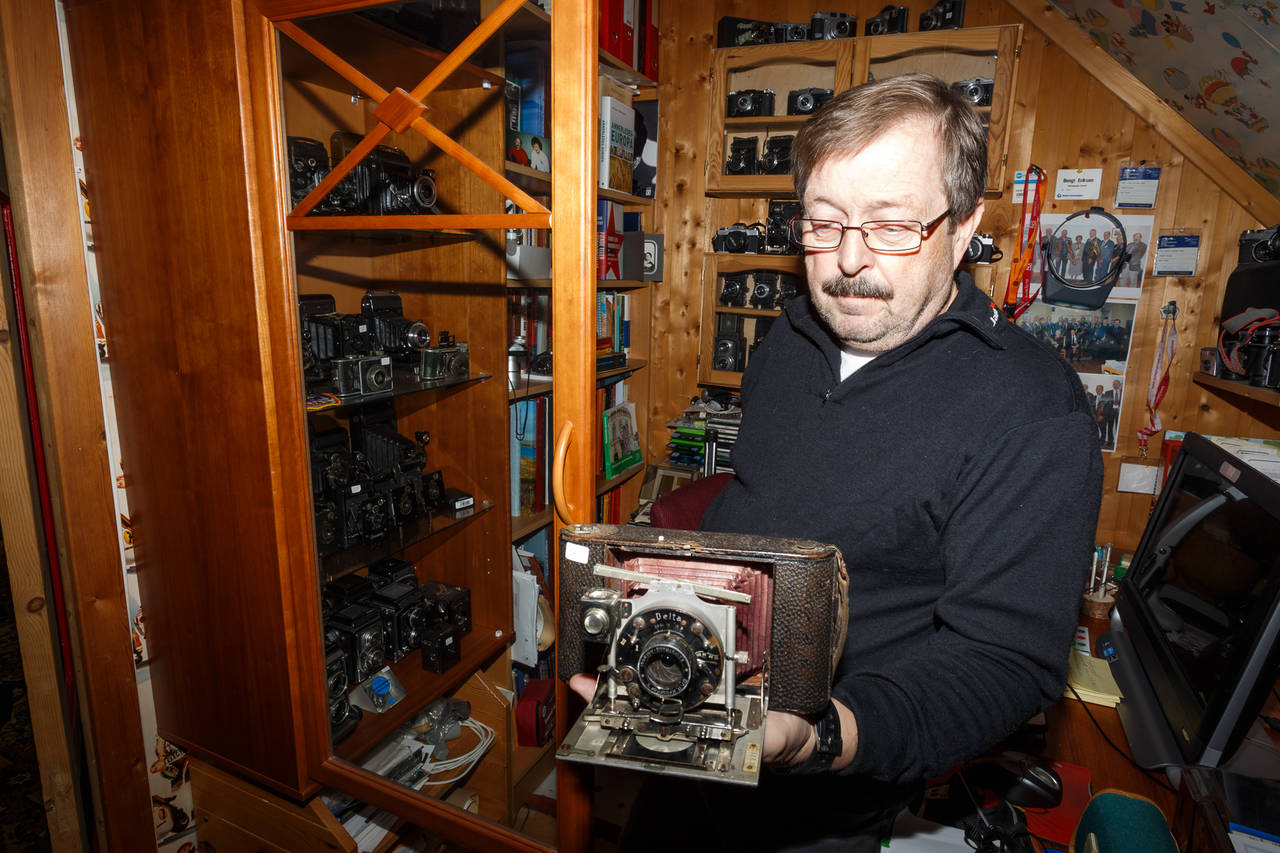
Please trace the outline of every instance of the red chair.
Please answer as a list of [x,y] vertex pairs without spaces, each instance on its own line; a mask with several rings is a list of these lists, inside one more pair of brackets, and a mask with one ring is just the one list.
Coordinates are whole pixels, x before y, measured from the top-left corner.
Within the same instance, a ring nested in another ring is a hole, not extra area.
[[699,528],[704,514],[713,499],[734,476],[728,473],[718,473],[693,481],[660,496],[653,503],[650,513],[650,522],[653,527],[687,530],[695,530]]

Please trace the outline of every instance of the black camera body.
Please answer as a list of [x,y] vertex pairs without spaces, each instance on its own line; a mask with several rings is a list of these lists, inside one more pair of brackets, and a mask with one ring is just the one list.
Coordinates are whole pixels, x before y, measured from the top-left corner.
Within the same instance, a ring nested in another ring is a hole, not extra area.
[[436,345],[420,350],[416,371],[420,382],[461,379],[469,376],[469,345],[465,342],[459,341],[448,332],[443,330],[437,336]]
[[461,647],[459,632],[451,623],[439,622],[428,627],[423,634],[421,648],[421,658],[423,669],[438,674],[445,672],[460,661]]
[[833,98],[833,90],[828,88],[810,87],[789,91],[787,99],[787,115],[807,115],[815,112]]
[[864,23],[864,35],[870,36],[903,33],[907,32],[909,9],[905,6],[886,5],[877,15],[867,19]]
[[724,165],[724,175],[750,175],[756,173],[758,162],[758,139],[754,137],[733,137],[730,141],[729,152]]
[[810,27],[807,23],[775,22],[773,26],[773,42],[780,43],[806,41],[810,39]]
[[967,80],[957,82],[952,84],[952,88],[959,92],[964,99],[975,106],[991,106],[994,84],[993,78],[975,77]]
[[322,604],[328,613],[336,612],[354,604],[368,605],[370,597],[377,586],[372,578],[355,574],[347,574],[326,583],[322,588]]
[[810,28],[810,40],[818,40],[853,37],[856,33],[856,17],[852,14],[841,12],[815,12],[812,18]]
[[363,716],[361,710],[350,703],[347,690],[350,685],[348,678],[346,655],[337,631],[327,630],[325,635],[326,643],[326,680],[329,709],[331,742],[335,744],[346,738],[355,730]]
[[769,136],[765,141],[763,149],[757,164],[758,172],[762,174],[788,174],[791,169],[791,152],[794,141],[794,135]]
[[745,368],[746,344],[743,328],[743,316],[721,313],[716,315],[716,333],[713,345],[713,369],[719,371],[740,372]]
[[376,589],[392,582],[417,586],[416,569],[411,562],[395,557],[387,557],[372,563],[368,566],[368,578]]
[[745,89],[729,92],[727,97],[726,112],[727,117],[753,117],[772,116],[774,111],[775,92],[770,89]]
[[733,47],[773,43],[776,39],[775,34],[775,25],[765,21],[732,16],[723,16],[717,23],[717,47]]
[[753,285],[750,303],[750,307],[761,310],[773,310],[778,299],[779,273],[771,271],[757,270],[753,276]]
[[[287,138],[286,152],[289,165],[290,191],[290,207],[296,207],[329,173],[329,152],[323,143],[311,138],[291,136]],[[330,192],[310,212],[317,215],[333,215],[345,212]]]
[[770,200],[766,220],[763,252],[773,254],[800,254],[801,250],[790,238],[790,221],[801,212],[801,202],[792,200]]
[[1280,260],[1280,224],[1265,229],[1251,230],[1246,230],[1241,233],[1238,242],[1239,251],[1238,258],[1238,265],[1249,265]]
[[941,0],[920,15],[918,30],[922,32],[950,28],[961,28],[963,24],[964,0]]
[[415,584],[393,582],[383,586],[372,593],[369,603],[381,616],[386,657],[393,662],[400,660],[421,646],[423,633],[431,623],[430,615],[424,603],[422,588]]
[[764,235],[759,225],[747,225],[743,223],[736,223],[730,226],[720,228],[712,238],[712,246],[714,252],[739,254],[746,253],[757,253],[761,251]]
[[323,556],[345,549],[358,540],[358,531],[349,525],[346,508],[347,498],[354,486],[356,495],[362,490],[364,481],[359,472],[357,460],[350,450],[348,432],[340,427],[312,432],[310,445],[311,475],[318,552]]
[[408,319],[404,314],[402,300],[397,291],[384,291],[368,290],[361,299],[361,314],[371,322],[373,337],[380,349],[395,358],[406,359],[431,344],[430,333],[425,323]]
[[470,592],[467,588],[438,581],[430,581],[422,585],[423,601],[431,623],[446,623],[454,627],[459,637],[468,634],[472,627],[471,604]]
[[[377,145],[355,166],[331,194],[344,213],[354,215],[404,215],[436,212],[437,192],[432,169],[425,169],[415,172],[408,157],[401,149],[385,145]],[[330,137],[331,161],[336,166],[363,140],[360,134],[338,131]]]
[[718,295],[718,304],[724,307],[745,307],[748,291],[747,274],[726,274],[722,276],[720,291]]
[[392,359],[387,355],[370,355],[335,359],[331,361],[333,386],[335,395],[339,397],[360,396],[372,396],[388,394],[394,390]]
[[963,263],[980,264],[990,264],[1003,258],[1003,252],[994,243],[994,239],[991,234],[977,233],[972,238],[963,258]]
[[333,632],[337,647],[343,652],[348,684],[361,683],[382,667],[385,658],[384,635],[381,617],[377,610],[364,604],[353,604],[330,614],[325,630]]

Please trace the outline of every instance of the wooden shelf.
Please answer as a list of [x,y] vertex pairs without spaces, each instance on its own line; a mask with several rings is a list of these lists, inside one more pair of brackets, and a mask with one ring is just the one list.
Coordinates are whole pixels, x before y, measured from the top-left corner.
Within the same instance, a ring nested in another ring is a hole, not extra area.
[[513,401],[527,399],[551,393],[553,386],[553,381],[549,379],[529,379],[525,378],[516,389],[508,389],[508,400]]
[[651,198],[637,196],[616,190],[605,188],[597,188],[597,197],[617,202],[629,206],[652,206],[654,200]]
[[1254,386],[1244,381],[1237,381],[1214,376],[1200,372],[1193,375],[1193,381],[1201,386],[1264,403],[1276,407],[1280,407],[1280,391],[1264,387]]
[[[773,175],[728,175],[720,174],[717,179],[718,185],[713,188],[709,186],[706,191],[706,196],[717,197],[794,197],[794,187],[791,174]],[[723,164],[711,164],[722,168]]]
[[623,376],[647,366],[647,361],[643,359],[630,359],[627,365],[602,371],[597,371],[596,375],[597,387],[602,380]]
[[623,484],[645,470],[645,464],[643,460],[619,474],[611,478],[605,479],[602,474],[597,476],[596,492],[597,496],[601,495]]
[[550,524],[552,519],[553,509],[549,506],[535,515],[512,517],[511,526],[511,538],[513,542],[520,540]]
[[714,259],[716,274],[733,273],[757,269],[764,269],[803,274],[803,256],[797,254],[787,255],[783,254],[741,253],[707,253],[708,258]]
[[788,131],[795,132],[808,121],[811,116],[807,114],[801,115],[773,115],[724,117],[724,128],[726,133],[754,130]]
[[550,194],[551,190],[551,173],[538,170],[507,160],[504,163],[504,170],[513,183],[529,192]]

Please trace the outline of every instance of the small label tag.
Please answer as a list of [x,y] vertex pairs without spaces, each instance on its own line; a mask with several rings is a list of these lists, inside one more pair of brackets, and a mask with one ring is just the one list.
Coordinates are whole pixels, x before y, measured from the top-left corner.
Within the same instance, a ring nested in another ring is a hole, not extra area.
[[589,558],[589,551],[588,547],[579,543],[570,542],[565,544],[564,555],[566,559],[579,564],[586,565]]

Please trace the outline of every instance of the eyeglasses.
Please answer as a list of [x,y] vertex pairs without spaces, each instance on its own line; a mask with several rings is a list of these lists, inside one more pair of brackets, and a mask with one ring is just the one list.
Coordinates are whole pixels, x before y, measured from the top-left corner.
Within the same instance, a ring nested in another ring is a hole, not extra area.
[[859,225],[846,226],[839,222],[830,220],[795,217],[788,223],[789,236],[794,243],[807,248],[822,249],[834,249],[840,246],[847,231],[859,231],[867,248],[874,252],[885,254],[899,254],[912,252],[919,248],[927,235],[952,212],[949,208],[938,217],[926,223],[912,220],[889,220],[867,221]]

